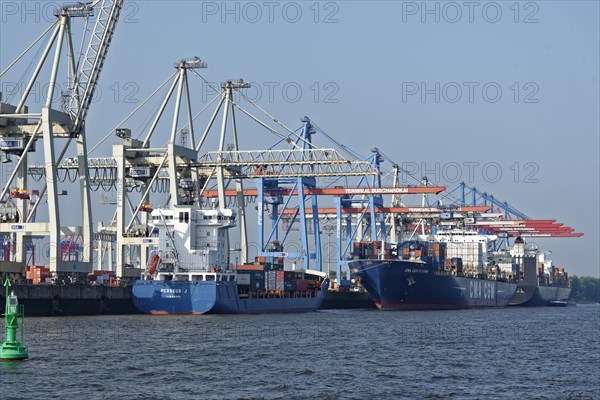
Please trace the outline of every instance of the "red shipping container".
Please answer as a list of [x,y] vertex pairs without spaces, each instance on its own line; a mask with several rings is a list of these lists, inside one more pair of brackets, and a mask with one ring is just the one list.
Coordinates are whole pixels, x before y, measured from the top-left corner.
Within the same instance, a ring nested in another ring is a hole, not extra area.
[[233,267],[235,268],[233,269],[240,271],[262,271],[264,270],[264,266],[262,265],[238,265]]

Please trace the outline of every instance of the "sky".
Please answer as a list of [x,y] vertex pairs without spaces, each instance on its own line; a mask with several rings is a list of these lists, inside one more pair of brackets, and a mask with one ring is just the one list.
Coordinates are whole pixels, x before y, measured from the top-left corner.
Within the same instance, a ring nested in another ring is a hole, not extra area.
[[[402,167],[453,189],[461,180],[506,202],[535,219],[555,219],[585,234],[580,238],[537,240],[541,248],[551,250],[555,264],[565,266],[572,274],[600,276],[599,173],[600,132],[599,77],[599,2],[587,1],[486,2],[341,1],[337,2],[138,1],[126,3],[101,77],[100,88],[86,124],[89,146],[96,144],[174,72],[173,63],[182,58],[199,56],[209,67],[198,72],[211,83],[239,77],[253,84],[246,94],[290,127],[297,128],[306,114],[324,131],[366,157],[375,146]],[[0,69],[4,70],[53,20],[52,11],[59,3],[0,1]],[[276,138],[247,123],[240,132],[241,146],[248,149],[266,147]],[[193,108],[199,111],[215,95],[208,86],[195,77],[191,81]],[[24,71],[22,66],[0,78],[0,89],[6,98]],[[158,100],[149,103],[151,109],[128,126],[141,135]],[[95,157],[111,155],[112,136],[91,155]],[[202,130],[206,116],[201,116],[196,129]],[[36,94],[40,102],[44,98],[43,86]]]

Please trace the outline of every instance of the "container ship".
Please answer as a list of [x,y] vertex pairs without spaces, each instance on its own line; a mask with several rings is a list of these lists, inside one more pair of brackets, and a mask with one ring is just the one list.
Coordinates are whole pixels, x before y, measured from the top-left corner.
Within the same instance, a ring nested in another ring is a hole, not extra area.
[[[353,260],[349,264],[351,271],[358,276],[375,304],[380,310],[414,310],[459,309],[481,307],[502,307],[507,306],[515,294],[517,286],[512,273],[480,261],[483,245],[488,238],[483,235],[465,235],[461,235],[461,245],[440,241],[433,237],[428,241],[422,240],[406,241],[394,244],[382,242],[359,242],[354,244]],[[457,254],[460,247],[464,253],[474,249],[479,250],[474,254],[446,258],[449,253]],[[465,263],[462,259],[479,261]]]
[[519,276],[516,293],[509,305],[514,306],[565,306],[569,304],[568,301],[571,291],[570,281],[567,273],[563,268],[555,267],[550,260],[546,259],[546,253],[538,250],[536,246],[528,246],[522,238],[519,237],[515,239],[513,249],[505,253],[505,258],[510,259],[518,266],[519,272]]
[[314,271],[284,271],[282,258],[258,256],[254,264],[230,266],[228,260],[228,243],[227,230],[235,225],[236,212],[231,209],[202,209],[192,206],[176,206],[169,209],[157,209],[152,211],[152,227],[158,232],[159,244],[151,258],[147,269],[142,278],[134,283],[132,290],[133,305],[142,312],[151,314],[262,313],[303,312],[318,310],[328,289],[329,280],[325,273]]

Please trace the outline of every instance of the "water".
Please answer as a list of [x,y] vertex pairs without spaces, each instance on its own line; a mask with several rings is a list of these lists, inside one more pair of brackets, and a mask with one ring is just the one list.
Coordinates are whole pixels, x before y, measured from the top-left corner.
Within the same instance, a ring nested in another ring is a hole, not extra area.
[[30,318],[26,320],[30,361],[0,364],[0,399],[203,399],[248,398],[287,399],[320,397],[334,399],[416,398],[420,399],[455,398],[600,399],[600,306],[579,306],[563,308],[520,308],[419,312],[382,312],[374,310],[335,310],[295,315],[222,316],[136,316],[49,318]]

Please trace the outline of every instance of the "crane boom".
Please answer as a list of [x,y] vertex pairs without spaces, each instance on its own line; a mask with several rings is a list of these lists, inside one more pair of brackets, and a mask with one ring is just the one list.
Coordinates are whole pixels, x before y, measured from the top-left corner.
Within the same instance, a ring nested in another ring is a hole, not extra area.
[[[436,194],[444,190],[444,187],[390,187],[388,188],[308,188],[304,190],[304,195],[330,195],[334,196],[355,195],[386,194],[405,194],[432,193]],[[269,189],[265,190],[265,194],[270,195],[282,195],[297,194],[297,190],[279,188],[275,189]],[[218,190],[206,190],[201,195],[206,198],[218,197]],[[245,189],[243,192],[244,196],[256,197],[258,194],[258,189]],[[234,197],[238,194],[236,190],[225,190],[225,197]]]
[[[377,207],[375,212],[380,213],[387,213],[391,214],[404,213],[425,213],[430,214],[443,212],[446,210],[436,207]],[[452,210],[459,212],[484,212],[489,210],[492,206],[462,206]],[[340,210],[344,214],[357,214],[365,212],[365,208],[355,207],[345,207]],[[318,208],[318,214],[328,214],[335,215],[337,211],[336,208]],[[283,214],[296,214],[296,209],[287,209],[280,212]],[[313,210],[306,210],[306,215],[313,215]],[[366,212],[370,212],[370,208],[367,208]]]
[[101,3],[95,7],[99,11],[96,20],[86,52],[79,67],[79,73],[76,77],[76,81],[72,91],[69,106],[69,110],[73,120],[73,134],[79,135],[85,124],[85,122],[108,52],[123,5],[124,0],[105,0],[97,3]]

